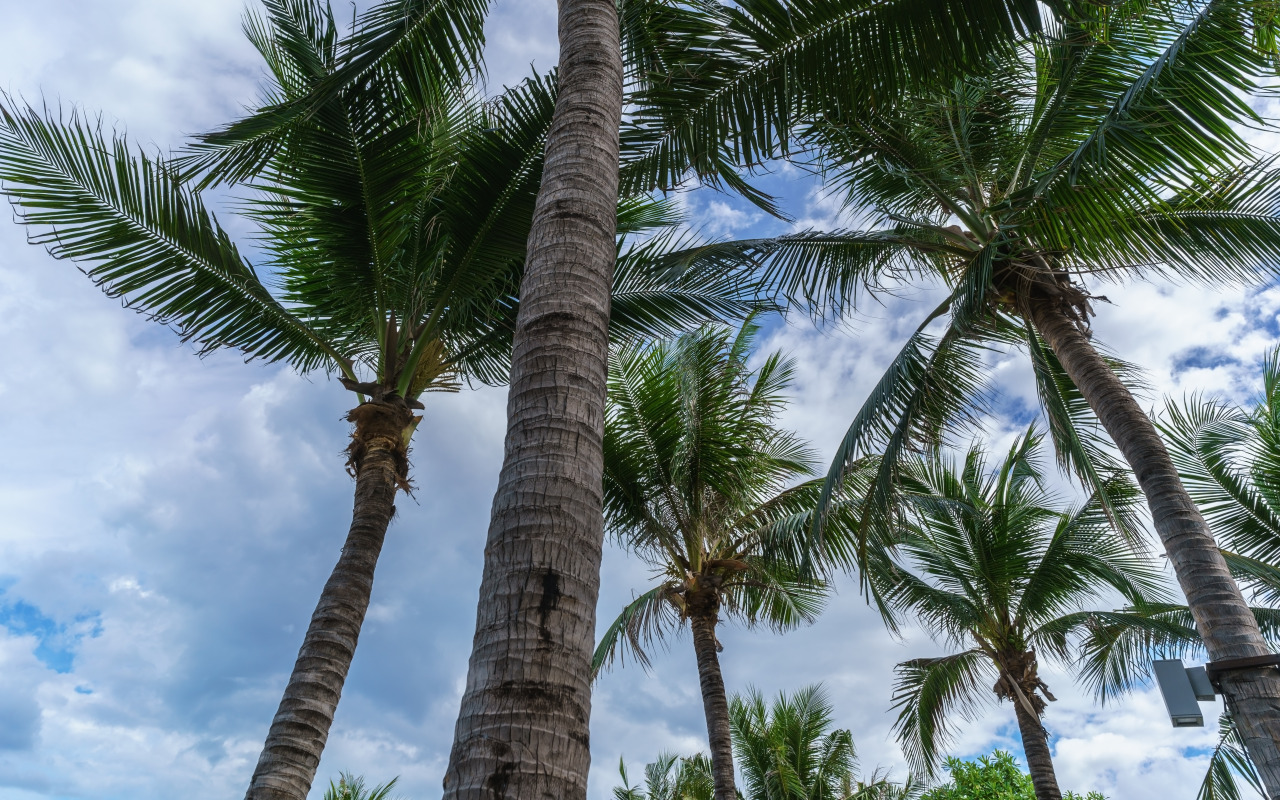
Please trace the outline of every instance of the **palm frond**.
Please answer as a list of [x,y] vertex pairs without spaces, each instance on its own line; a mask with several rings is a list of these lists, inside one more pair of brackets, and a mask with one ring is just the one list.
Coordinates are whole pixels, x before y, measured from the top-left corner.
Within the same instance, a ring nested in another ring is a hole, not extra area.
[[29,107],[19,110],[7,96],[0,105],[0,180],[22,223],[34,227],[30,241],[45,246],[54,258],[74,260],[109,296],[124,298],[125,304],[174,328],[184,340],[195,342],[204,353],[223,347],[236,348],[251,358],[286,361],[303,371],[321,368],[349,369],[349,362],[299,315],[278,302],[203,204],[199,195],[177,180],[169,164],[131,151],[123,136],[109,136],[75,112],[60,120]]
[[935,658],[918,659],[902,663],[896,667],[892,707],[900,712],[893,729],[913,770],[928,777],[936,774],[940,753],[950,740],[952,733],[950,718],[957,715],[965,719],[975,718],[989,693],[985,685],[994,674],[988,658],[980,650],[969,650],[956,654]]
[[628,651],[642,667],[647,669],[650,663],[646,650],[653,642],[662,640],[669,631],[681,623],[682,617],[672,604],[673,588],[668,584],[664,583],[640,595],[627,605],[605,631],[598,644],[592,659],[592,678],[596,678],[602,670],[609,668],[615,659],[623,659]]

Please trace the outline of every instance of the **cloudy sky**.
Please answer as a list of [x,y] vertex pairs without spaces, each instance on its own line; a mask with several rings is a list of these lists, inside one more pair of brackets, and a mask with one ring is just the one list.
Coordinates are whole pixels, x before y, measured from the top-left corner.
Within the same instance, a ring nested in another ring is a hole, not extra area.
[[[239,796],[245,786],[318,592],[337,554],[349,520],[351,483],[342,466],[349,395],[333,384],[222,355],[199,360],[174,337],[101,295],[69,264],[52,261],[7,222],[0,225],[0,437],[6,457],[0,463],[0,799],[201,800]],[[414,447],[415,498],[403,501],[388,538],[368,621],[320,771],[320,784],[348,769],[378,782],[398,775],[406,799],[438,794],[470,645],[484,534],[501,451],[504,392],[483,390],[430,399]],[[146,147],[166,149],[241,112],[255,98],[261,67],[239,31],[242,0],[177,3],[155,0],[0,0],[0,86],[35,102],[82,106]],[[1254,389],[1258,356],[1277,340],[1280,290],[1213,293],[1192,286],[1110,286],[1096,323],[1099,338],[1147,370],[1151,401],[1198,389],[1241,399]],[[724,634],[724,670],[731,689],[755,686],[770,694],[822,681],[835,701],[838,723],[853,730],[864,766],[902,769],[886,710],[893,663],[940,652],[922,635],[891,639],[849,586],[815,626],[784,637],[729,629]],[[1194,796],[1213,731],[1170,729],[1158,695],[1148,690],[1104,711],[1072,687],[1069,676],[1048,671],[1058,700],[1047,715],[1063,788],[1104,791],[1113,798]],[[908,296],[839,329],[820,332],[805,323],[774,324],[764,349],[785,349],[798,359],[799,379],[787,422],[828,454],[869,387],[927,307]],[[636,768],[664,749],[687,753],[706,747],[690,641],[678,638],[647,674],[629,667],[603,677],[594,702],[592,800],[607,798],[620,755]],[[488,34],[491,83],[496,86],[552,65],[555,55],[553,0],[498,0]],[[723,237],[779,231],[786,227],[722,196],[698,194],[686,199],[703,230]],[[1002,441],[1023,425],[1034,402],[1029,377],[1016,358],[992,357],[1008,416],[992,423],[991,436]],[[954,751],[966,756],[1018,745],[1010,707],[995,707],[963,730]],[[834,224],[840,210],[795,175],[776,175],[801,226]],[[649,576],[612,550],[606,556],[601,616],[606,620]]]

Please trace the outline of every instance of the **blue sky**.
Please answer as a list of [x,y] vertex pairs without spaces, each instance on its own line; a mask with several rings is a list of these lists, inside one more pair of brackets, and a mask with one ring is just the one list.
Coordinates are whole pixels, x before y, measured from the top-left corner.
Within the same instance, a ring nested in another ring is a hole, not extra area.
[[[199,360],[172,335],[105,298],[74,269],[27,245],[19,227],[0,223],[0,436],[6,455],[0,469],[0,800],[224,798],[242,793],[320,587],[337,554],[349,520],[351,484],[342,467],[350,395],[331,383],[220,354]],[[415,497],[399,501],[364,634],[320,772],[321,783],[347,769],[379,782],[398,775],[406,798],[428,798],[438,793],[469,652],[484,535],[501,452],[505,392],[486,389],[429,400],[413,453]],[[135,142],[164,149],[236,115],[254,99],[260,68],[239,30],[242,0],[177,3],[143,0],[0,2],[0,86],[33,99],[78,104],[127,129]],[[1105,289],[1115,303],[1099,308],[1098,338],[1148,371],[1149,401],[1198,389],[1240,398],[1253,392],[1258,357],[1276,342],[1280,290],[1211,293],[1195,287],[1139,284]],[[852,729],[864,765],[903,768],[891,736],[888,697],[893,663],[940,652],[921,634],[891,639],[848,585],[815,626],[784,637],[727,629],[724,670],[731,690],[754,685],[769,694],[822,680],[835,701],[838,724]],[[1112,797],[1192,797],[1213,731],[1170,729],[1158,696],[1144,691],[1113,708],[1099,709],[1062,674],[1046,673],[1058,698],[1046,717],[1064,788],[1104,790]],[[786,421],[828,454],[865,393],[927,308],[922,298],[906,296],[823,333],[802,322],[772,324],[762,350],[785,349],[799,361],[796,397]],[[636,768],[665,748],[685,753],[706,748],[689,640],[678,638],[647,674],[631,666],[603,677],[594,700],[592,799],[608,797],[620,755]],[[555,60],[552,0],[498,0],[488,34],[491,83],[509,83]],[[737,236],[782,231],[786,226],[733,199],[699,192],[684,199],[698,224],[712,235]],[[1023,426],[1035,397],[1019,358],[996,354],[989,367],[1006,394],[989,434],[1000,445]],[[784,169],[770,179],[802,228],[840,225],[840,208],[798,173]],[[1010,708],[995,706],[961,731],[955,752],[972,755],[1017,744]],[[612,549],[604,565],[601,619],[607,620],[649,576]]]

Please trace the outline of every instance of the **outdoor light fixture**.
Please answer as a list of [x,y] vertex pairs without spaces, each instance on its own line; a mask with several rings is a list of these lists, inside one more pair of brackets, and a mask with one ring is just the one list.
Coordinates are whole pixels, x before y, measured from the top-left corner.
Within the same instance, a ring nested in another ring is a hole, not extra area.
[[1157,660],[1152,663],[1154,673],[1167,709],[1174,727],[1203,727],[1204,723],[1198,701],[1213,701],[1220,690],[1220,678],[1226,672],[1265,666],[1280,666],[1280,655],[1267,655],[1211,662],[1203,666],[1185,668],[1180,660]]
[[1185,668],[1180,659],[1153,661],[1153,670],[1165,704],[1174,727],[1203,727],[1204,719],[1198,704],[1200,700],[1214,700],[1215,694],[1203,667]]

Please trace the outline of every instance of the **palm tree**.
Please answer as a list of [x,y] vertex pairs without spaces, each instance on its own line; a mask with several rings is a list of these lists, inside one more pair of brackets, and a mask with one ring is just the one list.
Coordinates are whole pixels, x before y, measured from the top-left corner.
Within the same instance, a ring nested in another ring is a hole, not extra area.
[[646,765],[644,787],[631,786],[624,761],[620,758],[619,769],[622,785],[613,789],[614,800],[712,800],[714,793],[714,783],[710,760],[700,753],[690,757],[680,757],[670,753],[661,753],[654,762]]
[[[1222,545],[1222,554],[1237,581],[1250,591],[1255,619],[1270,642],[1280,641],[1280,612],[1273,607],[1280,598],[1280,496],[1276,479],[1280,472],[1280,350],[1269,351],[1263,359],[1263,390],[1251,409],[1240,409],[1215,399],[1193,396],[1180,403],[1168,402],[1157,426],[1169,444],[1170,453],[1190,494],[1216,532]],[[1081,659],[1082,674],[1103,702],[1134,688],[1140,680],[1149,679],[1152,658],[1183,658],[1202,654],[1204,648],[1188,608],[1172,603],[1125,609],[1120,614],[1090,613]],[[1238,775],[1263,794],[1258,774],[1244,749],[1241,733],[1229,711],[1220,720],[1220,742],[1214,750],[1199,796],[1202,800],[1239,797]]]
[[757,691],[751,690],[746,697],[735,696],[731,706],[731,722],[747,797],[753,800],[910,800],[919,796],[922,789],[909,775],[904,783],[893,783],[878,771],[864,780],[858,777],[856,752],[850,731],[843,729],[832,730],[833,707],[822,686],[801,688],[790,696],[781,693],[771,704]]
[[748,322],[734,338],[724,329],[705,329],[670,343],[622,349],[611,358],[610,403],[605,422],[605,526],[617,542],[653,567],[657,582],[629,603],[601,637],[592,666],[598,672],[626,650],[647,667],[646,646],[688,624],[692,633],[711,751],[717,800],[735,799],[730,713],[719,661],[716,629],[722,615],[750,626],[762,623],[781,631],[812,620],[821,608],[825,587],[818,579],[807,577],[799,548],[821,483],[810,479],[788,489],[788,484],[811,475],[813,455],[795,435],[775,426],[793,368],[775,352],[753,371],[747,364],[757,327]]
[[[433,62],[426,47],[415,45],[413,59],[396,50],[290,122],[263,134],[252,153],[212,135],[177,162],[132,151],[122,136],[108,136],[77,113],[62,121],[11,101],[0,104],[0,182],[34,235],[55,257],[72,259],[110,295],[172,327],[204,352],[233,347],[251,358],[285,362],[301,372],[327,371],[357,395],[348,465],[356,483],[352,524],[341,556],[321,594],[248,791],[249,798],[304,798],[311,786],[356,645],[397,491],[409,489],[408,450],[424,392],[459,390],[462,381],[500,383],[506,378],[526,243],[555,96],[552,79],[530,79],[486,103],[448,77],[454,73]],[[612,205],[611,226],[625,236],[609,245],[621,253],[613,280],[613,333],[660,335],[697,322],[745,312],[744,288],[679,234],[670,208],[642,198]],[[400,35],[402,3],[378,5],[362,16],[353,34],[340,38],[330,7],[312,0],[267,0],[264,13],[250,15],[245,28],[274,76],[270,108],[289,108],[364,60],[379,25]],[[235,180],[251,184],[246,216],[260,228],[268,270],[256,271],[204,206],[198,184]],[[474,20],[454,12],[442,20],[435,6],[415,32],[421,36],[462,36]],[[409,72],[426,82],[416,91]],[[630,234],[652,232],[637,244]]]
[[342,773],[336,784],[331,781],[329,786],[325,793],[323,800],[389,800],[391,791],[395,786],[398,779],[393,779],[387,783],[378,785],[367,789],[363,778],[349,773]]
[[[1096,492],[1106,483],[1109,437],[1136,475],[1211,658],[1222,660],[1266,654],[1266,643],[1156,429],[1125,385],[1123,365],[1111,360],[1090,340],[1091,293],[1083,280],[1162,275],[1214,284],[1268,278],[1280,260],[1280,192],[1272,157],[1258,157],[1239,136],[1237,124],[1258,122],[1245,98],[1274,55],[1274,17],[1247,0],[1202,0],[1173,7],[1144,3],[1105,7],[1104,17],[1061,21],[1015,55],[993,58],[982,71],[868,116],[832,105],[805,131],[831,187],[846,191],[851,208],[877,216],[882,224],[869,230],[808,235],[830,242],[830,258],[777,266],[770,278],[785,296],[825,311],[841,312],[868,293],[907,281],[942,282],[950,293],[906,343],[853,422],[832,463],[828,491],[866,454],[885,453],[880,474],[868,491],[867,514],[882,514],[893,505],[893,486],[904,454],[915,446],[939,441],[949,422],[975,414],[981,406],[984,349],[1014,345],[1027,349],[1060,461]],[[1229,672],[1224,683],[1249,748],[1274,795],[1280,792],[1280,674],[1268,667]]]
[[[797,3],[770,0],[718,5],[710,0],[626,0],[620,13],[610,0],[566,0],[560,4],[562,98],[547,143],[549,169],[539,219],[530,232],[532,264],[524,291],[546,291],[548,307],[529,302],[516,339],[506,455],[495,503],[468,678],[445,793],[537,793],[545,780],[549,794],[578,797],[585,791],[590,687],[584,676],[593,623],[602,535],[597,491],[607,352],[603,331],[608,308],[610,190],[617,184],[618,122],[625,87],[634,111],[622,134],[623,196],[677,187],[690,175],[729,186],[770,207],[769,199],[747,185],[737,172],[786,145],[801,106],[790,99],[792,88],[805,85],[805,97],[844,100],[847,108],[881,105],[909,86],[973,66],[986,54],[1041,26],[1042,4],[1028,0],[944,0],[922,7],[915,0]],[[404,0],[384,3],[383,26],[370,25],[359,33],[359,55],[305,95],[273,104],[204,140],[218,150],[200,165],[216,164],[224,176],[247,177],[270,148],[271,135],[292,127],[350,84],[385,69],[398,70],[407,92],[429,93],[448,71],[420,69],[414,54],[471,50],[480,29],[450,23],[484,13],[487,0]],[[556,685],[523,686],[533,673],[564,678]],[[537,604],[509,602],[512,593],[543,597]],[[564,648],[540,647],[547,635],[558,641],[564,628]],[[544,242],[549,273],[540,267]],[[538,542],[560,543],[554,554]]]
[[[733,743],[744,779],[746,800],[916,800],[923,789],[908,776],[904,783],[893,783],[878,771],[864,780],[858,774],[856,753],[849,730],[832,730],[832,705],[820,686],[809,686],[789,695],[781,694],[770,704],[754,689],[745,697],[734,695],[730,708]],[[713,789],[711,762],[701,754],[685,758],[663,753],[645,769],[645,790],[630,785],[624,763],[619,762],[623,786],[614,788],[615,800],[711,800]]]
[[[1107,511],[1097,494],[1075,509],[1059,510],[1043,485],[1044,477],[1034,455],[1040,438],[1030,431],[1015,442],[998,470],[989,473],[981,449],[972,446],[960,466],[937,454],[905,465],[902,479],[907,522],[897,535],[895,568],[880,570],[871,579],[894,614],[912,614],[933,636],[955,649],[948,655],[907,661],[897,666],[893,706],[899,711],[895,731],[912,767],[934,775],[955,714],[967,716],[992,696],[982,687],[990,685],[995,698],[1012,702],[1037,800],[1061,800],[1047,737],[1041,721],[1047,702],[1055,699],[1038,673],[1040,655],[1065,664],[1071,662],[1079,621],[1071,612],[1118,593],[1137,605],[1162,599],[1160,571],[1116,537]],[[1127,495],[1118,485],[1109,492],[1114,503]]]

